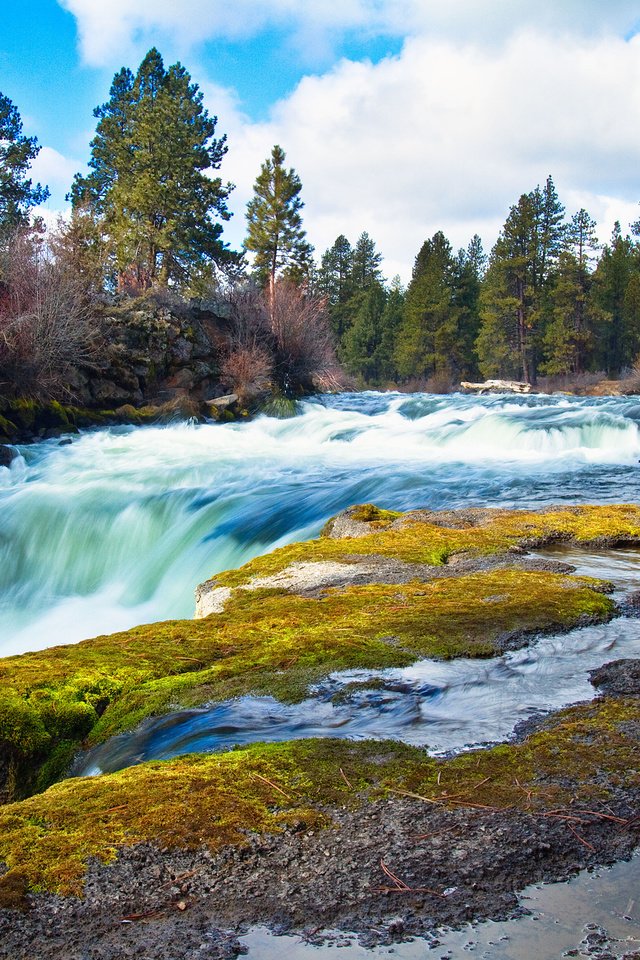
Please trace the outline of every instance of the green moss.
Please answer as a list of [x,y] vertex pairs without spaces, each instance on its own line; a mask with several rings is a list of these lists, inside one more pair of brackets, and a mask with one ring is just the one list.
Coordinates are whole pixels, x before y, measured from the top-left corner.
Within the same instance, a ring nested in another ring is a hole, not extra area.
[[[490,656],[501,650],[504,639],[611,617],[615,606],[598,590],[595,581],[530,571],[500,570],[396,586],[375,584],[326,591],[320,598],[301,597],[279,590],[235,591],[224,613],[196,621],[173,621],[142,626],[126,632],[0,661],[0,743],[11,759],[22,791],[47,782],[45,773],[59,770],[59,765],[46,763],[59,744],[99,741],[130,728],[148,716],[172,709],[249,693],[268,694],[290,701],[303,699],[310,684],[339,669],[401,667],[421,657]],[[603,536],[627,542],[640,533],[639,507],[589,507],[540,514],[509,511],[475,512],[473,524],[448,528],[366,505],[355,513],[376,531],[364,537],[342,540],[321,539],[275,552],[222,579],[233,582],[278,569],[295,559],[343,559],[369,552],[437,563],[456,552],[481,553],[503,550],[518,543],[563,538],[591,541]]]
[[355,507],[351,509],[350,514],[351,518],[358,522],[369,523],[373,529],[383,529],[402,516],[400,512],[382,509],[371,503],[367,503]]
[[225,612],[199,621],[176,621],[143,626],[118,634],[0,661],[0,741],[37,768],[59,741],[98,742],[134,726],[146,717],[172,709],[249,693],[268,694],[290,701],[303,699],[310,684],[339,669],[402,667],[421,657],[490,656],[499,651],[506,637],[555,628],[566,629],[586,619],[603,620],[613,615],[613,601],[593,589],[593,582],[555,574],[502,570],[404,585],[368,585],[329,591],[319,599],[301,597],[279,590],[237,591]]
[[195,848],[204,844],[212,850],[247,843],[247,832],[277,833],[286,825],[301,830],[331,825],[332,808],[369,805],[390,794],[409,794],[432,803],[457,808],[482,804],[495,809],[517,810],[537,816],[569,805],[573,813],[598,802],[609,803],[613,788],[637,786],[637,738],[626,731],[640,723],[640,705],[637,698],[597,701],[560,712],[545,728],[522,743],[464,754],[452,759],[434,760],[419,750],[388,742],[300,741],[251,747],[220,755],[182,757],[172,761],[143,764],[112,775],[62,782],[39,796],[0,809],[0,856],[14,875],[26,878],[32,888],[80,894],[87,860],[94,856],[108,864],[122,847],[148,842],[167,848]]
[[[373,744],[356,747],[345,743],[307,741],[280,745],[259,745],[221,755],[182,758],[166,763],[150,763],[107,776],[66,781],[41,795],[0,809],[0,858],[12,869],[26,871],[32,887],[80,893],[87,858],[94,856],[109,863],[121,846],[153,841],[165,847],[197,847],[205,843],[212,851],[229,844],[245,845],[247,831],[276,833],[286,825],[302,829],[328,822],[318,806],[326,803],[349,802],[355,790],[364,790],[377,777],[381,752],[389,763],[389,749],[396,758],[399,772],[410,753],[402,748]],[[339,773],[340,766],[353,787],[349,788]]]
[[14,910],[24,912],[28,909],[27,895],[29,887],[29,879],[26,871],[20,870],[12,870],[0,877],[0,909]]
[[16,424],[0,414],[0,433],[10,439],[14,438],[19,433]]
[[239,569],[215,575],[216,584],[232,587],[245,584],[255,577],[270,576],[280,572],[293,563],[304,561],[348,561],[352,556],[377,555],[395,558],[406,562],[442,565],[455,555],[464,554],[479,556],[506,552],[516,546],[540,547],[550,543],[565,542],[588,544],[604,540],[616,543],[640,543],[640,507],[635,505],[583,506],[543,512],[494,510],[468,511],[469,521],[454,528],[443,526],[438,522],[420,520],[417,514],[407,514],[403,523],[397,523],[398,515],[390,511],[380,511],[372,505],[366,504],[353,510],[351,515],[356,519],[371,524],[372,532],[363,536],[335,540],[325,537],[284,547],[253,560]]

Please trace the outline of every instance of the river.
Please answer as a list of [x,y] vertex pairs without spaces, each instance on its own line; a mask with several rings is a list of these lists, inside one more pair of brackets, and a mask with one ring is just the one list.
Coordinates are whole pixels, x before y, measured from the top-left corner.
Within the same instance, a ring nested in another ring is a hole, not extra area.
[[563,396],[485,397],[366,393],[331,396],[301,403],[299,416],[284,421],[261,416],[252,422],[226,425],[185,424],[86,431],[62,447],[56,440],[21,447],[11,469],[0,468],[0,656],[66,643],[152,621],[193,615],[195,585],[218,571],[238,565],[281,544],[316,535],[328,517],[352,503],[372,501],[387,508],[439,508],[478,505],[536,507],[558,502],[616,502],[640,500],[640,402],[634,398],[576,398]]
[[[371,501],[388,508],[485,506],[540,507],[556,503],[640,502],[640,402],[633,398],[483,397],[360,393],[301,402],[299,416],[286,421],[261,417],[247,424],[184,425],[87,431],[65,446],[54,440],[24,447],[10,469],[0,468],[0,656],[42,648],[161,619],[193,616],[195,586],[218,571],[238,565],[281,544],[316,535],[327,518],[352,503]],[[290,708],[264,698],[249,698],[156,719],[79,761],[85,774],[196,749],[224,749],[236,743],[310,735],[395,736],[439,752],[508,737],[517,721],[534,713],[593,695],[586,670],[620,656],[640,656],[640,636],[635,619],[619,618],[611,623],[535,640],[528,648],[486,661],[422,662],[403,670],[385,671],[383,688],[336,707],[331,695],[352,677],[334,675],[304,703]],[[349,956],[421,956],[463,957],[472,951],[488,960],[549,960],[593,934],[582,928],[587,919],[606,925],[616,940],[616,957],[640,940],[640,915],[628,891],[638,884],[638,858],[597,879],[585,874],[572,883],[528,892],[531,919],[490,925],[367,953],[347,937]],[[640,550],[590,557],[577,551],[568,558],[583,573],[612,577],[623,591],[640,587]],[[282,942],[257,929],[244,938],[250,955],[259,960],[282,954]],[[342,955],[341,946],[318,949],[292,939],[286,949],[294,960]]]

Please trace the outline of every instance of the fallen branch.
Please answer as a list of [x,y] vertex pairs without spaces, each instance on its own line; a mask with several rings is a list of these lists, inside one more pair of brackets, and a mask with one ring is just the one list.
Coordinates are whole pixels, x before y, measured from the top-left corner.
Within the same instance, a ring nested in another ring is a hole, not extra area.
[[347,777],[342,768],[339,768],[339,772],[342,778],[347,785],[350,789],[353,789],[353,785]]
[[568,828],[581,843],[593,852],[596,852],[596,848],[589,842],[578,834],[574,827],[569,823],[567,823]]

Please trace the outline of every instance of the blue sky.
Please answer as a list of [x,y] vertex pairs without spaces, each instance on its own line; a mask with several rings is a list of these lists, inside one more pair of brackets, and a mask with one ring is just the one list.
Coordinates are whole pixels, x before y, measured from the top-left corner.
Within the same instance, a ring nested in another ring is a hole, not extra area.
[[551,173],[569,213],[584,205],[598,222],[603,241],[617,218],[626,230],[640,200],[640,46],[637,6],[629,0],[541,0],[534,6],[524,0],[318,0],[109,0],[31,0],[17,4],[5,0],[0,38],[0,88],[19,108],[28,134],[35,134],[43,148],[34,171],[53,191],[44,211],[52,217],[63,208],[73,173],[88,161],[94,107],[107,99],[111,77],[123,64],[135,68],[150,45],[157,45],[168,64],[180,58],[203,89],[210,112],[219,116],[219,133],[227,132],[230,150],[220,173],[237,184],[231,204],[236,216],[224,233],[235,247],[243,240],[245,207],[261,162],[279,141],[302,178],[306,229],[319,254],[342,232],[353,240],[365,229],[373,236],[385,257],[385,271],[407,279],[415,254],[425,238],[442,228],[455,245],[465,245],[476,231],[489,249],[512,203]]

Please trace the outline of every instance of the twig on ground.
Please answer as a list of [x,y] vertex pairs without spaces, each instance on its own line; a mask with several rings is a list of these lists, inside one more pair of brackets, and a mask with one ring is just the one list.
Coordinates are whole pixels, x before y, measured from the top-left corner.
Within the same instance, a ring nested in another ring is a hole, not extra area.
[[284,796],[287,800],[292,801],[292,798],[283,790],[276,784],[269,779],[257,773],[253,773],[254,776],[270,786]]
[[339,771],[339,772],[342,778],[347,785],[350,789],[353,789],[353,786],[341,767],[340,766]]

